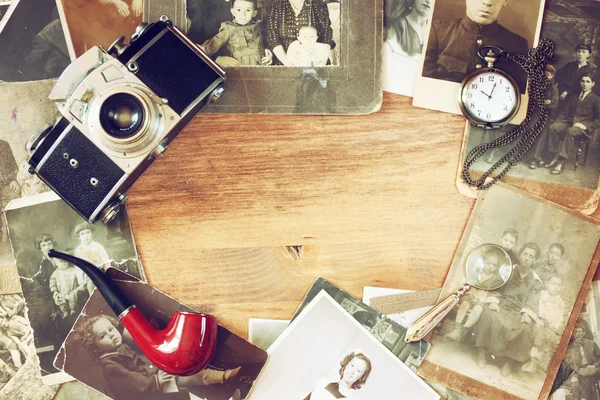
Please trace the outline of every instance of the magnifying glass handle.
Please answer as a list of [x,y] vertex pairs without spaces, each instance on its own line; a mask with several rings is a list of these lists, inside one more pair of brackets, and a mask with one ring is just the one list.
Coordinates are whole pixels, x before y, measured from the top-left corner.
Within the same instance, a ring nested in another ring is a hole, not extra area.
[[405,342],[409,343],[418,341],[422,339],[434,329],[454,307],[459,302],[461,297],[470,289],[470,285],[466,284],[455,293],[451,295],[434,307],[410,326],[407,331],[406,334]]

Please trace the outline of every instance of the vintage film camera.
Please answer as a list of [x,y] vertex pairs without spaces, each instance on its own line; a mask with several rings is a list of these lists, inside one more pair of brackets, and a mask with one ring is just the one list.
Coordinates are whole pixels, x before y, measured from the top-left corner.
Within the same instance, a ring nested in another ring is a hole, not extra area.
[[93,222],[99,219],[106,223],[112,219],[126,200],[125,192],[154,160],[164,152],[171,141],[206,104],[217,99],[223,93],[224,71],[182,33],[167,17],[163,15],[157,23],[139,25],[129,44],[125,45],[123,36],[113,43],[106,52],[100,47],[93,47],[67,67],[51,92],[50,99],[56,102],[62,116],[53,127],[45,127],[30,139],[27,146],[31,155],[29,172],[37,175],[86,220]]

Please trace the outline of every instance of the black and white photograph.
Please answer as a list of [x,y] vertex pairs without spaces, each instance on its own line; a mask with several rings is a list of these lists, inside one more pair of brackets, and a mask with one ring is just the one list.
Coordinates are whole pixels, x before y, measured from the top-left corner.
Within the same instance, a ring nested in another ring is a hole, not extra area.
[[[53,81],[47,81],[11,83],[0,83],[0,102],[5,105],[0,111],[0,122],[2,129],[0,136],[0,213],[11,200],[22,197],[46,192],[50,190],[36,175],[31,175],[27,170],[29,166],[25,145],[31,136],[37,132],[40,127],[55,120],[58,113],[56,105],[47,98],[53,86]],[[0,265],[14,265],[14,261],[6,227],[2,218],[0,218]]]
[[[548,110],[548,122],[524,158],[511,169],[507,176],[586,189],[597,190],[600,173],[600,90],[598,65],[600,48],[597,38],[600,30],[600,3],[592,0],[547,0],[541,37],[552,40],[555,44],[556,62],[546,67],[546,76],[550,83],[545,93],[545,103]],[[487,143],[510,131],[515,125],[510,124],[497,130],[491,131],[475,127],[467,127],[465,154],[477,145]],[[486,171],[512,148],[511,144],[493,151],[489,151],[472,165],[473,175]]]
[[[138,257],[128,219],[127,212],[121,213],[113,221],[106,225],[88,223],[52,192],[39,195],[18,199],[10,203],[5,212],[6,221],[27,308],[27,316],[34,331],[35,347],[40,359],[40,366],[43,375],[50,375],[57,372],[52,363],[57,351],[95,287],[82,271],[70,263],[48,257],[48,250],[54,249],[71,254],[90,262],[102,269],[113,266],[145,280],[145,276]],[[44,376],[44,381],[56,383],[58,377]]]
[[204,49],[216,63],[224,68],[228,77],[228,88],[217,103],[208,106],[202,111],[209,113],[361,114],[372,113],[380,109],[382,98],[383,3],[377,0],[355,2],[339,0],[187,0],[188,25],[186,31],[189,38]]
[[[585,299],[581,290],[589,285],[597,264],[597,249],[600,238],[600,226],[570,211],[502,184],[497,184],[478,198],[445,282],[439,299],[444,299],[467,282],[466,265],[470,255],[485,243],[494,245],[485,254],[485,263],[496,266],[501,276],[509,276],[501,266],[507,261],[512,267],[512,273],[504,285],[497,290],[488,291],[472,288],[437,328],[431,342],[431,348],[420,371],[420,375],[463,393],[496,396],[514,396],[525,399],[538,398],[546,382],[551,363],[561,360],[566,347],[567,335],[563,335],[568,322],[578,316],[571,311],[576,307],[580,307]],[[459,376],[467,377],[478,384],[468,384],[466,379],[453,379]]]
[[566,372],[569,376],[564,384],[553,393],[551,400],[600,400],[600,282],[595,280],[589,293],[586,304],[582,310],[575,327],[568,346],[564,361],[567,366]]
[[0,52],[8,56],[0,58],[0,82],[30,81],[57,78],[69,64],[70,60],[65,38],[59,16],[57,6],[54,0],[18,0],[7,19],[0,33]]
[[[2,26],[4,17],[7,16],[10,7],[12,2],[11,0],[7,1],[0,1],[0,33],[2,30]],[[15,0],[16,3],[17,0]]]
[[[545,0],[531,0],[526,2],[515,0],[436,0],[423,59],[421,75],[416,82],[413,105],[457,114],[461,113],[458,103],[458,93],[460,84],[469,73],[481,67],[486,63],[476,54],[482,45],[495,45],[508,52],[525,54],[528,50],[536,45],[540,30]],[[515,63],[508,60],[500,60],[494,66],[503,70],[515,80],[522,94],[525,93],[527,76],[522,68]]]
[[429,21],[431,17],[434,0],[385,0],[384,29],[384,47],[383,60],[384,64],[383,75],[383,90],[407,96],[412,97],[415,82],[420,73],[423,49]]
[[343,309],[341,305],[324,291],[320,291],[293,321],[285,331],[269,349],[269,358],[266,365],[249,396],[250,399],[332,399],[347,398],[358,399],[391,398],[437,399],[440,397],[414,373],[383,346],[359,323]]
[[0,296],[0,387],[4,387],[15,375],[18,370],[22,368],[27,359],[32,357],[36,351],[33,345],[33,332],[25,314],[25,301],[20,294],[5,294]]
[[[256,378],[265,364],[267,353],[219,325],[217,335],[217,347],[208,367],[194,375],[175,377],[157,369],[140,350],[99,292],[95,291],[68,335],[56,358],[55,366],[99,392],[115,400],[155,400],[162,399],[241,400],[246,398]],[[115,283],[158,329],[164,328],[175,311],[194,312],[194,310],[182,304],[148,284],[137,280],[110,267],[107,273]]]
[[263,319],[249,318],[248,335],[248,341],[264,350],[268,350],[268,349],[289,325],[290,321],[286,320],[277,320]]
[[93,0],[89,1],[73,0],[56,0],[56,2],[62,23],[68,49],[68,54],[72,61],[94,46],[102,46],[106,49],[118,38],[123,35],[128,39],[135,32],[135,28],[142,22],[143,0]]
[[222,67],[261,66],[316,67],[335,66],[340,64],[340,29],[341,25],[340,0],[187,0],[188,17],[190,22],[188,36],[199,45]]
[[[407,329],[413,323],[433,307],[427,306],[425,307],[421,307],[392,314],[387,314],[386,317]],[[397,294],[409,293],[412,291],[398,289],[374,287],[370,286],[365,286],[363,289],[363,295],[362,299],[365,304],[371,307],[371,299],[375,297],[392,295]]]
[[405,343],[406,328],[381,314],[329,282],[322,278],[318,278],[312,285],[292,319],[292,322],[308,304],[323,290],[329,294],[336,302],[362,326],[369,332],[401,361],[405,363],[413,372],[417,370],[429,349],[430,345],[427,341],[423,340],[412,343]]

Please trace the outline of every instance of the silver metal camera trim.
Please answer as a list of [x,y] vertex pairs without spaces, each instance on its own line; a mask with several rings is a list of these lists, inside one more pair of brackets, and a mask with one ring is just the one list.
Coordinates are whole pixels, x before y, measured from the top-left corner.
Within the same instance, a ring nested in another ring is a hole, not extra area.
[[[106,154],[119,158],[127,159],[139,157],[141,154],[145,155],[158,145],[163,138],[161,134],[164,130],[164,118],[165,112],[163,106],[157,101],[161,101],[144,86],[128,82],[112,86],[103,92],[97,95],[91,103],[88,112],[88,124],[91,134],[107,147],[103,150]],[[129,138],[119,139],[108,134],[102,127],[100,119],[100,110],[105,101],[111,96],[120,93],[126,93],[131,95],[137,99],[142,104],[143,110],[143,120],[142,125],[136,134]]]
[[[144,163],[148,157],[153,154],[155,147],[164,142],[169,142],[180,132],[172,133],[175,127],[183,117],[179,115],[161,99],[157,96],[118,60],[106,54],[102,49],[96,47],[89,50],[93,60],[99,59],[103,61],[94,70],[85,72],[85,77],[62,74],[57,83],[72,89],[64,102],[58,102],[59,110],[63,116],[95,144],[97,148],[108,156],[128,175],[132,174],[140,164]],[[121,140],[111,137],[103,130],[99,120],[99,111],[104,99],[110,95],[120,92],[129,93],[137,97],[145,108],[145,122],[147,126],[140,130],[140,134],[128,139]],[[75,102],[85,103],[86,107],[82,116],[76,117],[70,113]],[[115,67],[119,72],[120,78],[108,81],[104,77],[103,72]],[[83,73],[84,68],[71,68]],[[98,57],[98,51],[102,52],[102,56]],[[146,141],[140,139],[145,134]],[[72,63],[77,63],[78,59]]]

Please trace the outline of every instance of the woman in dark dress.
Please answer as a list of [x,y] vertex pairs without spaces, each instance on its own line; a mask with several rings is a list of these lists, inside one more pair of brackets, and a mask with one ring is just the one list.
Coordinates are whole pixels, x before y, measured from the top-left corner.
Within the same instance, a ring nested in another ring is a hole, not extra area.
[[542,289],[542,282],[532,268],[534,263],[540,254],[539,246],[534,243],[526,243],[521,249],[519,256],[520,263],[516,265],[512,274],[506,285],[489,295],[486,300],[497,299],[484,309],[478,324],[475,329],[476,340],[475,344],[478,349],[477,364],[480,368],[485,368],[488,353],[505,360],[501,370],[503,376],[509,376],[514,363],[523,364],[529,360],[533,341],[532,322],[529,317],[523,310],[528,308],[530,300]]
[[339,380],[334,383],[327,379],[323,379],[319,380],[310,394],[303,399],[306,400],[328,400],[345,399],[355,391],[360,389],[366,382],[370,374],[372,367],[370,359],[365,354],[358,352],[350,352],[340,363]]
[[267,9],[267,48],[271,49],[277,58],[279,64],[289,65],[286,53],[290,44],[298,39],[299,29],[304,26],[312,26],[316,28],[318,37],[316,42],[329,45],[330,49],[336,46],[332,39],[333,33],[331,26],[327,4],[325,0],[271,0]]

